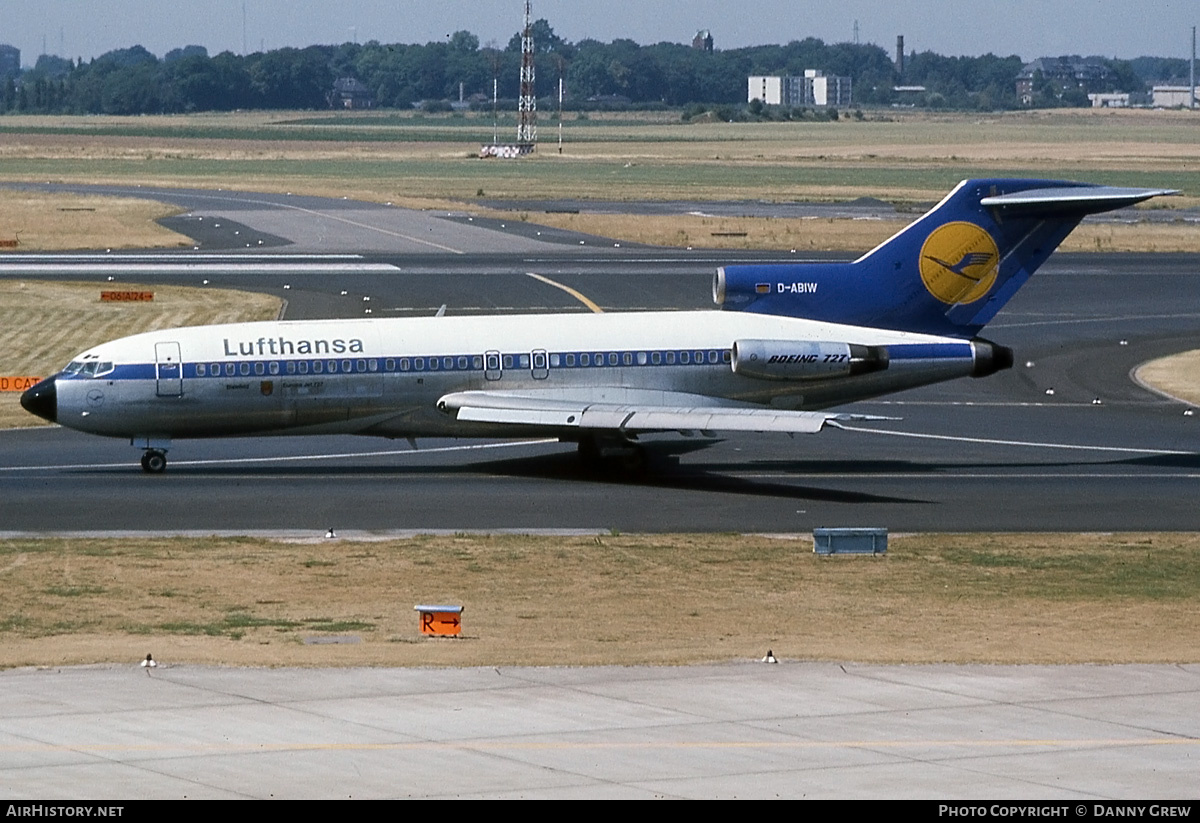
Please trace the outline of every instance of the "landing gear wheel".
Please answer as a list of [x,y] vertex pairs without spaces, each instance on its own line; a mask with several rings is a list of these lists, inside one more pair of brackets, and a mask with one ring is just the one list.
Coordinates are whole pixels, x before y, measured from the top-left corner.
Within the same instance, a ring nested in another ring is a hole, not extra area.
[[595,474],[629,478],[635,478],[644,475],[647,470],[647,455],[641,446],[625,438],[601,438],[586,434],[578,442],[578,454],[586,471]]
[[143,455],[141,459],[141,466],[144,472],[154,474],[161,473],[165,470],[167,462],[165,453],[157,450],[148,450]]

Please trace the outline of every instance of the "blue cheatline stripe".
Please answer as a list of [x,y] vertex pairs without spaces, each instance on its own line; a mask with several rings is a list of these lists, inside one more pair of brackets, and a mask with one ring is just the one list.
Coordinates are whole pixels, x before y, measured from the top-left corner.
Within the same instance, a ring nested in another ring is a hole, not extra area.
[[[186,379],[215,379],[291,377],[300,378],[332,374],[398,374],[484,371],[483,355],[387,356],[365,357],[357,353],[352,357],[330,355],[317,358],[278,360],[252,360],[188,362],[183,364],[182,377]],[[690,366],[729,366],[733,352],[728,349],[678,349],[674,350],[582,351],[547,353],[547,369],[635,368]],[[155,363],[117,364],[113,370],[97,377],[82,374],[64,375],[59,379],[76,380],[154,380],[158,377]],[[528,370],[532,368],[529,352],[501,353],[503,370]],[[297,366],[293,372],[286,369],[289,363]],[[317,372],[314,367],[318,362],[321,370]],[[302,363],[307,371],[299,371]]]
[[890,359],[894,360],[903,359],[948,359],[969,358],[973,357],[972,348],[969,343],[933,343],[929,344],[912,344],[890,345],[886,346]]

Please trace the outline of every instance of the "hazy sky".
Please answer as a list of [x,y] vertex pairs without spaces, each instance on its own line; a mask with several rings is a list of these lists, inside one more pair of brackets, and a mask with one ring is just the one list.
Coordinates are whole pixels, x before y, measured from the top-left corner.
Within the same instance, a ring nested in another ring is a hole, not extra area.
[[[565,40],[629,38],[643,44],[662,41],[689,42],[698,28],[711,30],[717,49],[774,43],[814,36],[829,42],[852,41],[857,20],[860,42],[878,44],[893,54],[897,34],[905,35],[906,51],[934,51],[946,55],[1017,54],[1024,58],[1075,54],[1130,58],[1142,55],[1188,57],[1191,50],[1191,26],[1200,25],[1199,0],[864,0],[752,0],[533,0],[534,18],[544,17]],[[140,44],[161,57],[169,49],[191,44],[204,45],[213,54],[376,39],[382,42],[426,43],[465,28],[483,43],[504,46],[521,25],[523,0],[145,0],[0,0],[0,41],[21,48],[23,64],[32,64],[42,51],[85,60],[113,49]]]

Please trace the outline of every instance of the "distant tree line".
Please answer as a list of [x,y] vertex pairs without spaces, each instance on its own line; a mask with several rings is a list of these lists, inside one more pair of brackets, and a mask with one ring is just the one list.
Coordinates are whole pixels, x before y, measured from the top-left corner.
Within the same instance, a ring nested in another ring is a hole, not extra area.
[[[458,100],[460,89],[480,107],[490,106],[494,76],[503,99],[517,97],[521,58],[519,33],[504,47],[481,47],[477,36],[462,30],[441,41],[421,45],[368,43],[287,48],[241,56],[226,52],[210,57],[202,46],[174,49],[160,59],[140,46],[115,50],[85,63],[43,54],[32,70],[4,79],[0,88],[0,112],[122,115],[246,109],[317,109],[329,106],[334,80],[350,76],[366,84],[381,107],[407,108],[425,101]],[[900,101],[895,85],[925,86],[918,105],[981,110],[1019,108],[1014,82],[1023,65],[1017,56],[946,57],[928,51],[907,56],[903,78],[897,74],[891,56],[877,45],[827,44],[815,37],[788,43],[709,52],[670,42],[642,46],[631,40],[566,42],[543,19],[534,23],[538,97],[555,99],[560,75],[564,79],[571,108],[678,106],[692,113],[711,107],[745,114],[748,75],[801,74],[807,68],[852,78],[855,105],[886,105]],[[1140,57],[1133,61],[1108,61],[1121,91],[1143,89],[1148,81],[1186,76],[1186,61]],[[1079,105],[1077,98],[1048,95],[1041,105]],[[777,116],[760,108],[755,116]]]

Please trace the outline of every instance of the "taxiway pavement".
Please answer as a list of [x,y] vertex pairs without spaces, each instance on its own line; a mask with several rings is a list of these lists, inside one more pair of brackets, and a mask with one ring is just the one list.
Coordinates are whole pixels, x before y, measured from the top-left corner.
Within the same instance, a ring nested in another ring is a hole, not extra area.
[[[1059,255],[1052,258],[985,331],[989,338],[1016,350],[1017,367],[983,380],[966,379],[854,405],[852,410],[903,418],[803,436],[743,435],[700,450],[672,455],[699,442],[664,437],[649,476],[635,480],[581,473],[569,445],[420,441],[415,452],[406,443],[358,438],[260,438],[176,443],[165,476],[142,477],[129,445],[54,428],[0,433],[0,497],[9,531],[138,528],[149,506],[157,529],[284,529],[559,528],[636,531],[810,531],[813,526],[873,525],[899,530],[1190,530],[1200,526],[1200,420],[1186,405],[1139,386],[1130,376],[1138,364],[1200,343],[1200,260],[1194,255]],[[287,317],[399,317],[432,314],[444,303],[449,313],[588,311],[562,284],[587,296],[606,311],[711,306],[711,275],[725,253],[611,248],[591,253],[547,245],[536,254],[310,255],[131,255],[41,260],[63,276],[126,279],[271,291],[288,301]],[[0,276],[20,276],[26,258],[0,260]]]
[[290,669],[259,670],[163,665],[150,674],[131,664],[0,672],[0,781],[8,804],[25,799],[220,798],[790,798],[1030,799],[1086,801],[1084,818],[1096,801],[1192,799],[1199,785],[1195,764],[1200,749],[1200,666],[880,666],[820,663],[738,663],[670,668]]

